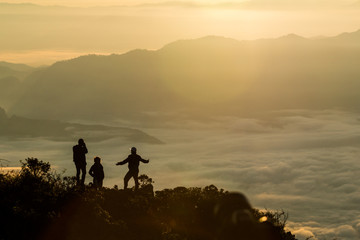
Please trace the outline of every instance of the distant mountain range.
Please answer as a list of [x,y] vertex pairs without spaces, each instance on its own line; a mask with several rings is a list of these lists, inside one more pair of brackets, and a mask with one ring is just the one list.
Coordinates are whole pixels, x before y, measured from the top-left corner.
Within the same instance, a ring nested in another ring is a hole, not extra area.
[[25,78],[30,73],[36,68],[34,68],[24,64],[17,64],[0,61],[0,82],[2,78],[13,77],[15,77],[21,79]]
[[25,64],[10,63],[2,61],[0,61],[0,66],[3,68],[7,68],[13,71],[26,72],[32,71],[34,68]]
[[162,143],[160,140],[145,133],[139,130],[127,128],[105,126],[103,125],[89,125],[73,123],[69,123],[61,121],[51,120],[42,120],[25,118],[16,116],[8,117],[3,109],[0,107],[0,136],[10,139],[33,138],[45,138],[57,141],[75,141],[81,137],[89,141],[101,141],[113,138],[121,138],[127,141],[134,142],[142,142],[156,144]]
[[15,100],[17,100],[21,92],[22,91],[18,91],[22,88],[22,81],[32,72],[36,69],[24,64],[17,64],[0,61],[0,102],[2,107],[9,107],[13,104]]
[[10,108],[10,112],[21,116],[67,120],[72,118],[83,119],[114,119],[119,118],[149,121],[152,116],[163,116],[157,120],[215,116],[220,115],[242,115],[260,111],[302,108],[317,109],[340,108],[352,110],[358,110],[360,79],[360,30],[352,33],[345,33],[331,38],[308,39],[292,34],[276,39],[267,39],[252,41],[240,41],[221,37],[211,36],[193,40],[182,40],[171,43],[156,51],[136,50],[120,55],[99,56],[90,55],[56,63],[49,67],[35,71],[23,81],[20,95]]

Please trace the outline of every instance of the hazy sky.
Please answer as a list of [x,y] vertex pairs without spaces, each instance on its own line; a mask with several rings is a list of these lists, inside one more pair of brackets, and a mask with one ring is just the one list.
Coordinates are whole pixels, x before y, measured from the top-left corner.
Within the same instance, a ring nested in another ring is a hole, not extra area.
[[123,5],[127,5],[156,4],[161,4],[165,3],[168,4],[179,5],[187,3],[197,5],[195,4],[205,5],[228,4],[235,4],[244,3],[254,5],[256,5],[260,8],[265,6],[284,5],[289,7],[294,6],[304,5],[313,6],[331,6],[351,4],[358,1],[356,0],[184,0],[179,0],[175,1],[167,0],[31,0],[27,1],[21,0],[10,0],[6,1],[2,1],[0,2],[18,3],[22,3],[26,2],[43,5],[51,5],[74,6],[84,7],[95,6],[106,6]]
[[[360,5],[357,0],[254,0],[250,1],[222,0],[211,1],[205,0],[180,1],[142,0],[101,0],[34,0],[28,2],[39,6],[0,4],[0,61],[21,62],[36,65],[52,63],[56,61],[90,53],[108,54],[113,53],[122,53],[136,48],[151,49],[158,49],[167,44],[176,40],[198,38],[209,35],[215,35],[233,38],[240,40],[264,38],[274,38],[293,33],[307,37],[331,36],[346,32],[357,31],[360,27]],[[25,0],[12,0],[7,3],[23,3]],[[119,7],[105,7],[115,5]],[[67,7],[54,7],[54,5]]]

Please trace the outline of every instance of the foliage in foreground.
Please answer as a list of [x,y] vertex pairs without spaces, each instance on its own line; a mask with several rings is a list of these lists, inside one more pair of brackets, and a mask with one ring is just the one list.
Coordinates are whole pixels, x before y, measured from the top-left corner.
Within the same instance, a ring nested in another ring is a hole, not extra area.
[[137,191],[126,191],[115,188],[94,189],[89,186],[82,187],[76,186],[74,178],[63,177],[51,171],[50,165],[35,158],[28,158],[22,165],[22,170],[18,173],[0,174],[0,240],[11,239],[60,239],[64,240],[87,239],[162,240],[228,240],[232,239],[295,240],[294,236],[289,232],[285,232],[286,215],[282,212],[262,212],[252,208],[244,196],[239,193],[230,193],[211,185],[204,188],[190,188],[180,187],[153,192],[152,179],[143,174],[140,178],[141,188]]

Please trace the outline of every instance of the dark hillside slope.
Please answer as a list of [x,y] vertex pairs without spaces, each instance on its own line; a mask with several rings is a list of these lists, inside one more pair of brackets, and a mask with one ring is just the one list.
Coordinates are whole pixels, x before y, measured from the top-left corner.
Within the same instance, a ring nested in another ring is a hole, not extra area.
[[144,240],[232,240],[236,239],[257,240],[296,240],[292,234],[284,229],[287,217],[283,212],[262,212],[252,208],[245,196],[240,193],[229,193],[212,185],[202,188],[190,188],[180,187],[153,192],[152,179],[145,175],[140,176],[141,187],[138,191],[128,190],[118,190],[117,187],[97,189],[87,186],[81,187],[75,185],[75,178],[64,178],[51,172],[51,167],[49,163],[42,162],[35,158],[28,158],[22,164],[22,168],[19,174],[0,174],[0,210],[2,214],[0,220],[1,239],[15,239],[94,240],[103,239]]

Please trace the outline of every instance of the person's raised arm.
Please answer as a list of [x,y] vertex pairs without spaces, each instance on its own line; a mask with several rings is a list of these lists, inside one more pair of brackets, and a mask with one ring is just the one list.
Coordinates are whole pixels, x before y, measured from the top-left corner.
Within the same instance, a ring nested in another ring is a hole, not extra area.
[[116,163],[116,165],[123,165],[127,163],[128,162],[128,158],[120,162]]
[[88,150],[86,146],[85,142],[83,143],[84,153],[87,154],[88,152]]
[[140,161],[144,163],[149,163],[150,159],[146,159],[148,160],[140,158]]

